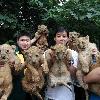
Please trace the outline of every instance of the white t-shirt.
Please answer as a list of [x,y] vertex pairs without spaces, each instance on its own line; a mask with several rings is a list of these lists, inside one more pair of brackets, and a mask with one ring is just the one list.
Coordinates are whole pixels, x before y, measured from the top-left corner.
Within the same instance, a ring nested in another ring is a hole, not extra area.
[[74,50],[70,50],[72,51],[72,57],[74,61],[73,67],[74,66],[76,69],[77,67],[78,57],[78,53]]
[[[75,97],[73,85],[70,86],[71,90],[67,87],[65,86],[58,86],[51,88],[52,87],[47,87],[46,91],[45,92],[45,97],[46,99],[44,100],[49,100],[46,98],[57,100],[75,100]],[[78,53],[76,51],[72,50],[72,55],[74,64],[72,65],[77,68],[78,57]]]
[[45,97],[46,99],[45,100],[47,99],[48,100],[47,98],[57,100],[75,100],[74,90],[72,86],[72,91],[68,88],[65,86],[57,86],[53,88],[49,87],[47,87],[47,90],[45,92]]

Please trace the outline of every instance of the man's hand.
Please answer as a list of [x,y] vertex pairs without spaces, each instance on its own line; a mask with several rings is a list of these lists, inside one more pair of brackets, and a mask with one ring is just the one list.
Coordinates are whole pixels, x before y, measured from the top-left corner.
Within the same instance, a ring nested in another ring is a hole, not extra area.
[[100,67],[96,68],[90,72],[85,76],[84,77],[84,82],[88,84],[89,83],[100,83]]
[[68,71],[69,70],[72,77],[76,77],[76,73],[77,69],[72,65],[68,67]]

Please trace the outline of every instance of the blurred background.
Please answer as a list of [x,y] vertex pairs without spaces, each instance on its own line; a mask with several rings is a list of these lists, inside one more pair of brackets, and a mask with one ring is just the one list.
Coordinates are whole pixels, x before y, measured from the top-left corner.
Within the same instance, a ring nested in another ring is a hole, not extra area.
[[54,32],[57,26],[64,26],[68,28],[70,32],[71,31],[75,31],[78,32],[83,36],[89,35],[90,37],[90,41],[96,43],[99,49],[100,49],[100,0],[11,0],[0,0],[0,44],[5,43],[14,44],[15,42],[15,38],[14,38],[19,31],[22,30],[27,30],[32,33],[33,37],[34,35],[34,34],[37,30],[38,25],[43,24],[47,25],[47,26],[49,30],[49,35],[48,39],[50,45],[52,42]]

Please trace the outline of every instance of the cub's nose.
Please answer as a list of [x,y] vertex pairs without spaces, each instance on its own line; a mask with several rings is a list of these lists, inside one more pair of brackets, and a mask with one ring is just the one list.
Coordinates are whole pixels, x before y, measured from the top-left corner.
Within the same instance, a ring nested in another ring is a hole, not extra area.
[[2,59],[6,59],[6,56],[5,55],[1,55]]

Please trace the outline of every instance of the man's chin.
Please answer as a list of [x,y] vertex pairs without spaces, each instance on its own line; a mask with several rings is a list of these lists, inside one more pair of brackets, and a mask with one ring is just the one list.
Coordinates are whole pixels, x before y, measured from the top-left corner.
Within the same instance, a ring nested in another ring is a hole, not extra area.
[[27,50],[28,48],[29,47],[26,47],[22,48],[22,50]]
[[58,43],[64,45],[66,44],[62,42],[61,42],[62,43]]

